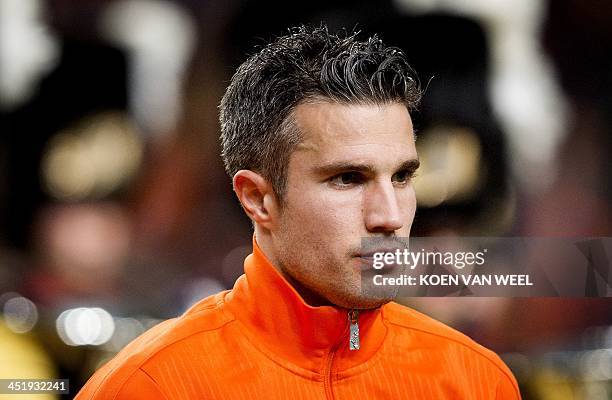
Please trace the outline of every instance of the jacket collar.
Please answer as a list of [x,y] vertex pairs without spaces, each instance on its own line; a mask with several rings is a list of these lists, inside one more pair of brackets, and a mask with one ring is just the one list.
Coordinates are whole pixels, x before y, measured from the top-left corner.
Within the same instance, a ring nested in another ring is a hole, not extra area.
[[300,367],[316,373],[323,373],[333,355],[334,370],[341,371],[362,364],[373,356],[381,345],[388,330],[383,322],[380,309],[361,311],[358,318],[360,334],[360,350],[349,351],[349,325],[348,314],[349,310],[330,306],[313,307],[307,304],[297,292],[271,263],[253,238],[253,253],[246,258],[244,264],[245,274],[240,277],[225,298],[226,307],[244,327],[244,332],[260,349]]

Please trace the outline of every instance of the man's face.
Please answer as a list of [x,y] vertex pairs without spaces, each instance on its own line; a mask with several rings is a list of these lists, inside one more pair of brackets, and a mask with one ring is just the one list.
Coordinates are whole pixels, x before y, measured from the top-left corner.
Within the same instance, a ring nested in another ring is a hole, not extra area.
[[361,294],[360,286],[363,263],[361,252],[361,237],[408,237],[416,208],[416,200],[411,178],[417,163],[417,157],[411,119],[405,107],[400,104],[374,105],[349,105],[327,102],[300,104],[294,112],[296,123],[305,139],[290,156],[287,188],[277,227],[272,233],[275,256],[278,266],[302,294],[307,293],[311,304],[332,304],[347,308],[374,308],[389,301],[393,295],[376,298],[369,298]]

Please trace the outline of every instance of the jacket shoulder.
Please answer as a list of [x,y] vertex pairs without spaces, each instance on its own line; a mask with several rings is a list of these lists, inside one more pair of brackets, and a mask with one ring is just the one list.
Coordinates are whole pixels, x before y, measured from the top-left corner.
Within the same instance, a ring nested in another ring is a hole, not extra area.
[[[467,360],[463,357],[457,357],[465,362],[469,360],[497,372],[500,377],[500,386],[513,386],[518,394],[518,386],[512,373],[496,353],[477,343],[466,335],[435,319],[408,307],[392,302],[383,307],[382,314],[385,321],[395,327],[400,337],[404,335],[412,339],[404,342],[413,344],[416,342],[449,354],[460,352],[462,356],[467,354]],[[445,357],[445,359],[453,359],[453,357]]]
[[383,318],[389,323],[399,327],[400,330],[406,330],[418,336],[426,337],[431,340],[453,344],[465,347],[485,358],[489,359],[496,364],[499,357],[492,351],[477,343],[466,335],[447,325],[411,308],[393,302],[383,306]]
[[164,321],[149,330],[131,342],[93,375],[75,398],[76,400],[87,399],[112,399],[135,398],[133,393],[123,393],[130,387],[137,387],[131,383],[137,383],[139,387],[148,388],[149,399],[165,399],[153,380],[149,377],[142,367],[150,360],[165,349],[178,344],[192,335],[201,334],[218,330],[234,319],[226,313],[221,312],[221,305],[226,292],[222,292],[206,298],[197,303],[185,312],[182,316]]

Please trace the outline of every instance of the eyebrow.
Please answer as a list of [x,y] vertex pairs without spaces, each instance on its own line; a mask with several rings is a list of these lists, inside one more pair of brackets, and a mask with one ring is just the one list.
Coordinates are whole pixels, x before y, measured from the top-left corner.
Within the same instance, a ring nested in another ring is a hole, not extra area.
[[[376,169],[373,165],[365,163],[363,164],[342,161],[318,166],[313,169],[316,174],[321,175],[330,175],[346,171],[354,171],[372,174],[376,173]],[[420,165],[419,159],[411,159],[403,162],[395,171],[407,171],[412,173],[418,169]]]

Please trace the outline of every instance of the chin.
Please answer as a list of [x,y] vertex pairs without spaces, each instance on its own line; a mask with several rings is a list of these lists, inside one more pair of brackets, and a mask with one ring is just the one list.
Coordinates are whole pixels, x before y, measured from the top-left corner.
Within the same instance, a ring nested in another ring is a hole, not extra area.
[[381,297],[363,296],[341,295],[334,299],[330,299],[331,303],[339,307],[349,309],[365,310],[374,309],[379,307],[393,300],[395,296],[389,297],[390,296]]

